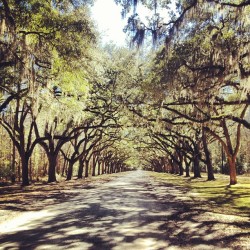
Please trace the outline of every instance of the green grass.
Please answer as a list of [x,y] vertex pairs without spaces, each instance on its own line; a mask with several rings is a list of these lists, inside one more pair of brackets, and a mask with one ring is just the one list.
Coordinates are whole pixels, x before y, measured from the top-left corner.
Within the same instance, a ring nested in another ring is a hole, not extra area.
[[165,173],[159,173],[151,172],[150,175],[169,184],[177,186],[182,187],[188,190],[187,194],[195,200],[202,200],[210,202],[219,208],[225,209],[229,212],[236,212],[250,213],[250,177],[238,176],[238,184],[230,186],[229,183],[229,176],[219,174],[215,175],[216,180],[212,181],[207,181],[205,175],[203,175],[203,178],[193,179],[195,178],[189,178],[182,176],[173,175]]

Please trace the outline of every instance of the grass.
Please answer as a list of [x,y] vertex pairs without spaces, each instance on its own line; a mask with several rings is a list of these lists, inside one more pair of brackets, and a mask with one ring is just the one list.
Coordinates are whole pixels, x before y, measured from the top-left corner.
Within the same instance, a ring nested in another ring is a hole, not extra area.
[[250,177],[242,176],[238,176],[238,184],[230,186],[229,183],[229,176],[219,174],[215,175],[216,180],[212,181],[207,181],[205,175],[201,178],[193,179],[195,178],[188,178],[183,176],[173,175],[165,173],[158,173],[152,172],[150,175],[167,183],[173,185],[183,187],[187,191],[187,195],[196,200],[201,200],[206,201],[212,204],[216,207],[227,211],[233,213],[244,213],[249,215],[250,211]]
[[[207,204],[214,209],[233,214],[250,215],[250,177],[242,176],[238,176],[238,184],[231,186],[229,184],[229,176],[219,174],[215,175],[216,180],[212,181],[207,181],[204,173],[202,178],[197,178],[197,179],[164,173],[148,172],[149,175],[161,182],[166,184],[178,186],[183,191],[183,195],[188,196],[195,201],[201,201],[204,205]],[[111,175],[105,175],[92,177],[80,180],[64,181],[49,184],[39,183],[35,183],[27,187],[21,187],[17,184],[13,185],[0,187],[0,208],[12,204],[10,205],[22,207],[31,199],[42,200],[49,197],[54,197],[58,192],[60,197],[70,195],[70,190],[74,190],[76,188],[86,188],[90,185],[101,185],[102,183],[113,179],[118,174],[113,174]],[[119,173],[119,175],[125,174],[127,173]],[[46,197],[41,196],[45,193]]]

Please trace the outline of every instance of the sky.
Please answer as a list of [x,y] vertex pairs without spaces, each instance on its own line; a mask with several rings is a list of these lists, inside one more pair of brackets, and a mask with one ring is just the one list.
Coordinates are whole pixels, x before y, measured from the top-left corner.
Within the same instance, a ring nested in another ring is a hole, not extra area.
[[[126,41],[126,35],[123,31],[127,21],[127,18],[123,19],[121,17],[121,7],[115,4],[114,0],[96,0],[94,5],[91,9],[93,17],[97,24],[99,30],[101,34],[103,44],[108,43],[112,41],[119,46],[126,46],[127,42]],[[140,19],[144,22],[146,22],[146,16],[152,16],[152,12],[151,12],[145,7],[139,3],[137,7],[137,13],[139,13]],[[167,20],[168,18],[167,10],[161,9],[159,11],[162,17],[166,17],[163,19]],[[175,0],[173,0],[172,3],[174,9]]]
[[103,43],[109,43],[107,42],[112,41],[116,44],[120,46],[125,46],[126,44],[126,35],[123,31],[123,29],[126,24],[126,19],[122,20],[121,15],[121,7],[116,5],[113,0],[97,0],[93,7],[92,8],[92,13],[94,20],[96,20],[98,27],[99,31],[101,32],[102,38]]

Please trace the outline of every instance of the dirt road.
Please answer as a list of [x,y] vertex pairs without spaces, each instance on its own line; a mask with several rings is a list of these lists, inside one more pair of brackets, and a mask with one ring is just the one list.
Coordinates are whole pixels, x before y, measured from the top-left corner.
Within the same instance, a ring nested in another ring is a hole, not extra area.
[[53,250],[60,249],[71,249],[92,250],[96,249],[129,250],[198,249],[202,250],[211,249],[250,249],[249,243],[250,231],[241,231],[250,225],[249,218],[239,218],[235,215],[229,216],[212,212],[201,202],[196,202],[191,199],[183,188],[178,188],[159,181],[142,171],[137,171],[124,174],[106,183],[94,183],[86,188],[76,190],[74,197],[58,204],[48,205],[44,210],[25,212],[13,220],[0,224],[0,249],[19,249],[32,250],[49,249]]

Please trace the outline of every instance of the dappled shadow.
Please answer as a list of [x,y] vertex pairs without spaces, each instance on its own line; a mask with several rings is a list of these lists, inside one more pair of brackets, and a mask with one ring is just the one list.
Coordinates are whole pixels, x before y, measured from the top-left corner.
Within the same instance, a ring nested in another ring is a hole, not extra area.
[[196,191],[197,189],[201,197],[205,196],[204,197],[218,208],[219,207],[222,209],[227,209],[227,207],[230,207],[230,211],[235,213],[236,214],[240,211],[241,215],[246,214],[244,215],[249,215],[250,207],[250,186],[244,185],[237,185],[233,186],[227,185],[211,185],[209,186],[195,187]]
[[55,204],[63,202],[68,199],[75,196],[79,189],[89,189],[94,188],[95,183],[98,182],[98,184],[104,183],[111,180],[116,177],[115,175],[104,178],[86,179],[81,179],[69,181],[56,182],[52,183],[36,183],[32,185],[26,187],[22,187],[19,183],[12,185],[8,185],[0,188],[0,210],[23,211],[29,211],[40,210],[46,207],[50,204]]
[[250,225],[249,218],[239,218],[235,216],[228,217],[222,214],[216,214],[208,210],[207,206],[188,197],[185,189],[177,188],[160,182],[147,176],[145,172],[137,171],[118,178],[110,182],[92,186],[88,189],[79,189],[76,196],[67,201],[56,204],[40,211],[24,214],[13,228],[7,225],[1,228],[2,234],[0,241],[2,249],[80,249],[84,250],[105,249],[121,250],[126,249],[146,250],[181,249],[247,249],[249,243],[246,239],[250,237]]

